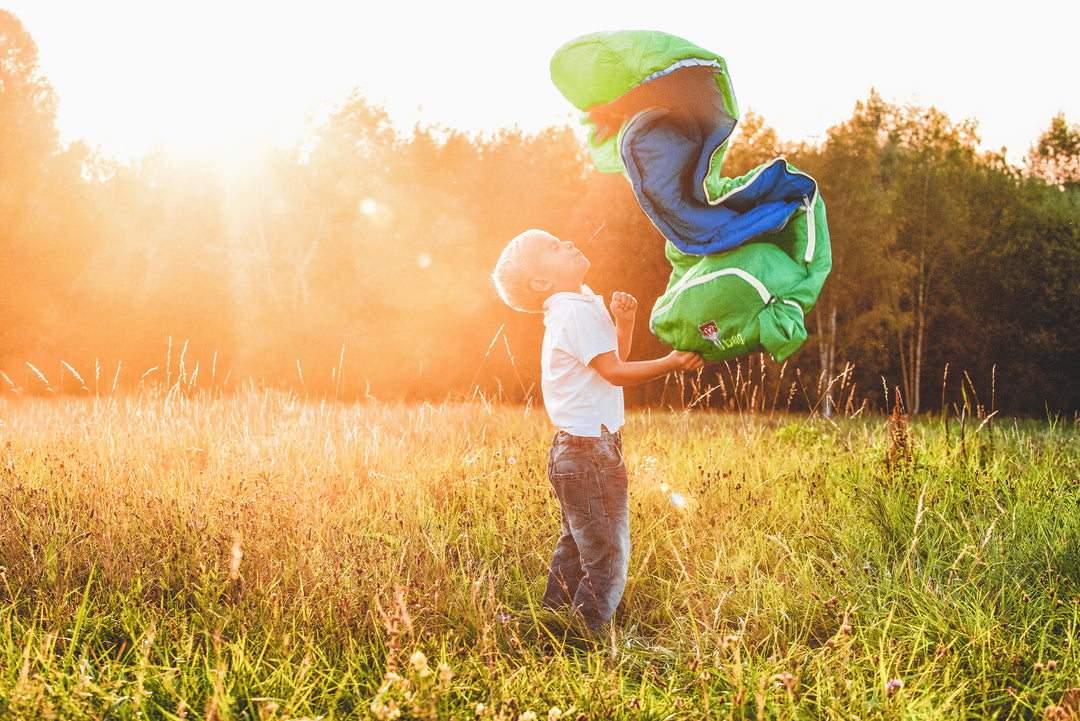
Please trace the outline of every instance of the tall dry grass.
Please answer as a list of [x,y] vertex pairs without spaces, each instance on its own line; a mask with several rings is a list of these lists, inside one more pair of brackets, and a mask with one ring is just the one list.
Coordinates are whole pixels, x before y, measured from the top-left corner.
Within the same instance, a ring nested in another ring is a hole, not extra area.
[[632,414],[625,432],[634,546],[628,588],[610,637],[597,645],[566,642],[536,618],[547,564],[557,530],[557,508],[544,474],[551,430],[542,409],[499,406],[481,398],[469,403],[337,403],[251,387],[233,395],[147,391],[129,396],[0,400],[0,676],[0,714],[6,717],[113,718],[559,718],[1030,717],[1075,712],[1080,662],[1074,640],[1080,615],[1080,442],[1075,424],[997,422],[946,433],[942,424],[882,418],[806,419],[780,413],[655,411]]

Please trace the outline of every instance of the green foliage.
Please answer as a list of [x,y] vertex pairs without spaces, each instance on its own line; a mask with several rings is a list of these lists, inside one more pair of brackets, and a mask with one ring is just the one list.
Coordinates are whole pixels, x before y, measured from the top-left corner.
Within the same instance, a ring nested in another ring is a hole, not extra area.
[[[56,95],[38,68],[35,44],[15,16],[0,10],[0,332],[0,392],[48,393],[40,378],[75,373],[128,390],[173,370],[158,367],[167,346],[182,347],[191,386],[232,390],[249,378],[326,397],[461,398],[478,391],[525,403],[537,397],[541,325],[537,317],[512,312],[497,302],[488,275],[504,243],[524,229],[541,226],[584,247],[593,264],[587,282],[599,293],[627,290],[640,300],[634,357],[654,357],[668,350],[649,333],[647,311],[670,277],[663,239],[642,213],[624,179],[593,170],[581,134],[565,125],[530,134],[513,127],[484,137],[430,125],[404,130],[385,111],[354,90],[292,148],[267,148],[244,167],[224,168],[157,149],[126,164],[77,143],[63,147],[56,132]],[[1080,410],[1080,378],[1073,370],[1080,326],[1080,198],[1069,173],[1075,164],[1076,128],[1059,115],[1031,151],[1025,173],[994,154],[981,154],[974,121],[954,122],[935,109],[891,104],[873,92],[819,144],[787,144],[753,111],[743,115],[726,155],[726,171],[739,175],[780,154],[818,180],[828,209],[834,268],[807,323],[813,335],[785,367],[799,387],[779,407],[833,413],[832,400],[811,389],[843,382],[859,390],[853,404],[883,410],[878,387],[900,388],[910,411],[950,412],[962,406],[959,377],[993,409],[1036,416]],[[756,371],[758,357],[706,369],[686,403]],[[632,405],[671,404],[673,390],[660,380],[630,391]]]
[[1031,148],[1027,160],[1028,171],[1033,175],[1065,189],[1080,190],[1080,125],[1069,126],[1063,113],[1059,113],[1052,119],[1050,127],[1041,135],[1036,145]]
[[648,412],[630,416],[626,437],[634,544],[628,587],[609,638],[585,641],[564,635],[537,607],[559,514],[544,474],[551,428],[535,410],[489,404],[333,403],[251,388],[228,398],[151,391],[124,398],[0,401],[0,714],[7,718],[471,718],[500,719],[929,717],[1030,718],[1077,711],[1080,513],[1080,436],[1074,423],[984,422],[976,428],[873,417],[832,420],[706,412]]

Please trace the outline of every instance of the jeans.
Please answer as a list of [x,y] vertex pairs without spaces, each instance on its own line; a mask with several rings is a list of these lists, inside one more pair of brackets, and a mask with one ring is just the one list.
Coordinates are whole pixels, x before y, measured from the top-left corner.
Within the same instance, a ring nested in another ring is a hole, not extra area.
[[630,546],[629,529],[628,480],[623,460],[621,435],[604,430],[600,438],[576,437],[561,431],[556,434],[549,453],[548,476],[559,500],[561,511],[561,534],[553,555],[542,603],[544,608],[557,609],[570,605],[583,616],[588,628],[597,629],[612,617],[626,587]]

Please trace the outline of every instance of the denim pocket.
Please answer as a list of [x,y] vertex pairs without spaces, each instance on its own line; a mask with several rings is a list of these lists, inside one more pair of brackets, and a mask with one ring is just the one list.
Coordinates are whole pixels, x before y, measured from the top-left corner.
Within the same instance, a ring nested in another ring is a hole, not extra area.
[[590,472],[575,472],[573,473],[552,473],[551,482],[559,499],[561,507],[572,527],[579,528],[587,524],[591,520],[589,490]]
[[620,444],[614,439],[604,441],[597,444],[596,449],[596,457],[598,465],[601,470],[608,470],[616,468],[623,463],[623,459]]

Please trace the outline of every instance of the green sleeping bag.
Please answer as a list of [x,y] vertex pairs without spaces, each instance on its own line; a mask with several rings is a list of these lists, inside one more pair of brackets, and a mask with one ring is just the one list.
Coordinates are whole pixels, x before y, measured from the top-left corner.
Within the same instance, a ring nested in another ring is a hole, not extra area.
[[658,338],[678,349],[698,351],[706,360],[717,361],[764,348],[778,361],[790,357],[806,339],[805,316],[812,308],[832,265],[824,204],[814,179],[778,158],[736,179],[721,175],[721,162],[739,113],[724,60],[719,56],[682,39],[657,31],[617,31],[590,34],[563,44],[551,61],[552,82],[584,114],[592,160],[602,172],[622,172],[630,183],[640,206],[664,237],[672,272],[666,292],[654,303],[650,328]]

